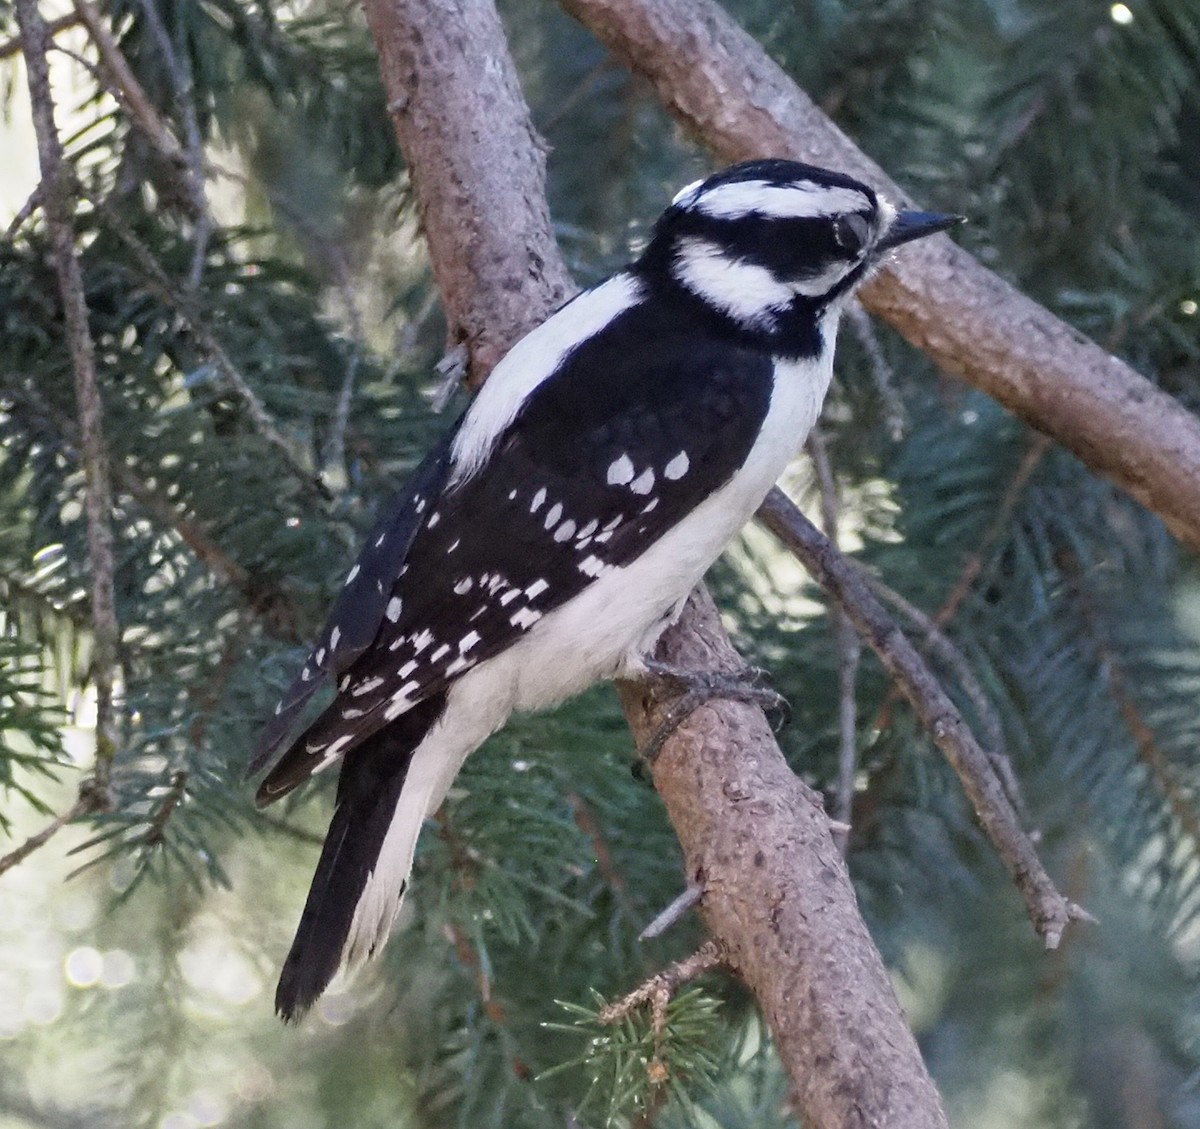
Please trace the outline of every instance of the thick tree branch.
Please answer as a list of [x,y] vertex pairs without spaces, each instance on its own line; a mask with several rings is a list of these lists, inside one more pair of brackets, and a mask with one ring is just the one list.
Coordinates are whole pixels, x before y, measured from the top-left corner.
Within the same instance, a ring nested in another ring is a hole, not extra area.
[[[1013,288],[943,236],[915,243],[861,293],[862,301],[943,367],[988,393],[1022,419],[1058,441],[1162,517],[1177,538],[1200,547],[1200,420],[1133,370]],[[654,86],[663,102],[717,154],[730,161],[767,156],[791,157],[849,172],[901,202],[906,195],[833,124],[714,0],[559,0],[566,8]]]
[[93,678],[97,697],[95,778],[98,792],[104,792],[116,748],[116,724],[113,695],[118,663],[119,632],[114,595],[114,539],[111,521],[112,504],[108,454],[103,431],[103,408],[97,378],[93,343],[90,332],[81,265],[77,256],[72,220],[71,180],[66,169],[62,145],[57,131],[47,58],[51,35],[35,0],[16,0],[15,11],[25,49],[25,61],[42,177],[41,191],[52,247],[75,383],[81,452],[85,481],[85,505],[89,562],[92,576],[91,607],[94,638]]
[[[881,960],[858,913],[855,897],[820,801],[788,768],[760,711],[717,701],[699,710],[665,746],[653,774],[684,848],[690,873],[705,879],[704,916],[722,950],[759,999],[800,1097],[806,1124],[821,1129],[875,1126],[893,1129],[937,1129],[947,1122],[903,1016]],[[451,0],[434,9],[418,0],[365,0],[397,131],[412,172],[434,268],[455,340],[471,348],[473,378],[481,380],[506,349],[574,290],[555,244],[545,203],[543,160],[491,0]],[[667,657],[700,668],[741,668],[707,596],[699,593],[669,637]],[[635,687],[624,687],[623,698],[635,737],[643,742],[656,725],[655,712]]]
[[[515,341],[576,290],[557,249],[545,196],[545,144],[533,129],[493,4],[454,0],[435,7],[396,0],[365,0],[367,17],[379,51],[390,111],[413,179],[434,274],[448,316],[450,344],[468,346],[471,382],[478,384]],[[458,133],[449,139],[447,126]]]

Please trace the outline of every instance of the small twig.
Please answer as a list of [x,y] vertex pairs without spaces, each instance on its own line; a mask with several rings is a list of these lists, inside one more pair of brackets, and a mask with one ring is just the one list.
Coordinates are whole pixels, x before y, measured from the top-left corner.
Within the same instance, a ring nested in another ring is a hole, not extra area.
[[0,876],[11,869],[44,845],[64,827],[81,817],[103,809],[104,805],[104,794],[96,790],[89,780],[80,790],[79,796],[68,810],[55,817],[46,827],[29,837],[19,846],[0,858]]
[[16,0],[15,10],[24,45],[30,99],[42,175],[42,200],[54,253],[53,262],[63,306],[64,322],[74,375],[85,484],[88,554],[92,578],[91,593],[94,640],[93,677],[97,697],[95,785],[102,792],[106,790],[117,745],[116,719],[113,697],[118,665],[120,632],[115,609],[114,574],[115,569],[110,472],[93,344],[89,327],[82,268],[76,250],[72,218],[71,178],[67,170],[61,141],[58,135],[48,67],[49,30],[40,13],[37,0]]
[[186,140],[187,181],[192,204],[197,217],[193,233],[193,254],[187,282],[187,293],[198,291],[207,257],[208,244],[217,226],[208,204],[205,188],[204,141],[199,125],[195,104],[193,79],[187,50],[177,52],[164,25],[155,0],[142,0],[142,8],[171,78],[176,100],[180,108]]
[[6,230],[4,238],[6,242],[11,242],[16,236],[20,229],[41,205],[42,201],[42,185],[39,183],[16,214]]
[[143,846],[154,846],[163,842],[166,827],[171,817],[184,798],[189,774],[186,769],[180,768],[173,772],[166,792],[161,798],[157,807],[141,840]]
[[[71,14],[46,22],[47,34],[52,37],[62,31],[75,26],[80,22],[79,16]],[[0,61],[20,53],[24,48],[24,35],[18,34],[0,44]]]
[[164,157],[182,171],[187,169],[187,157],[182,147],[161,116],[134,73],[108,25],[88,0],[75,0],[76,20],[84,24],[92,41],[95,45],[102,64],[110,79],[110,89],[126,109],[134,123]]
[[637,1008],[647,1003],[651,1003],[655,1034],[660,1037],[665,1027],[666,1009],[672,996],[681,986],[726,964],[725,958],[717,941],[710,939],[691,955],[673,964],[650,978],[623,998],[605,1006],[599,1013],[599,1022],[609,1025],[621,1022]]
[[846,317],[867,357],[874,382],[885,408],[885,422],[892,440],[899,441],[903,436],[907,421],[907,415],[904,404],[895,386],[893,370],[884,353],[877,336],[870,315],[858,300],[851,300],[846,309]]
[[570,808],[577,827],[590,843],[597,868],[625,914],[632,919],[634,915],[634,910],[629,898],[625,880],[617,869],[605,838],[588,805],[579,792],[567,791],[564,798]]
[[[846,614],[837,604],[829,606],[838,655],[839,695],[839,752],[833,821],[840,825],[851,825],[857,769],[857,679],[861,653],[859,638]],[[824,434],[818,427],[814,427],[808,438],[807,447],[820,489],[822,520],[826,535],[836,550],[838,543],[839,505],[836,479],[831,466]],[[848,834],[834,831],[834,840],[845,855],[849,839]]]
[[1005,532],[1016,508],[1035,470],[1054,444],[1053,440],[1041,433],[1034,433],[1029,446],[1001,499],[1000,505],[975,551],[965,564],[956,583],[934,617],[934,621],[939,628],[944,628],[956,614],[986,565],[990,553]]
[[954,671],[956,680],[975,708],[987,736],[984,748],[1022,822],[1026,819],[1026,811],[1018,780],[1004,749],[1005,743],[1002,723],[993,704],[976,677],[965,657],[949,637],[937,625],[933,618],[875,576],[860,570],[862,576],[882,600],[891,604],[923,633],[926,648]]
[[1057,948],[1067,925],[1074,920],[1091,920],[1090,914],[1061,895],[1047,874],[992,765],[952,701],[918,654],[857,574],[779,488],[773,489],[760,509],[757,516],[796,555],[830,597],[842,607],[912,705],[920,721],[955,770],[982,825],[1024,899],[1029,916],[1047,948]]
[[658,937],[679,921],[692,908],[700,902],[704,893],[704,886],[699,883],[689,883],[685,890],[663,909],[639,934],[638,939],[641,943]]

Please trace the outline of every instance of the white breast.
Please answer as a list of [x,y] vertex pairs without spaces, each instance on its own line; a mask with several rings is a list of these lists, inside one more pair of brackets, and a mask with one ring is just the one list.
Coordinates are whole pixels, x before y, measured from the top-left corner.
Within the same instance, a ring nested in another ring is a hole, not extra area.
[[575,693],[597,680],[636,671],[639,657],[653,645],[664,626],[663,617],[686,596],[751,516],[804,442],[819,413],[832,373],[831,350],[824,350],[824,361],[776,361],[774,389],[762,430],[742,467],[728,482],[636,559],[604,573],[583,593],[546,616],[520,642],[482,667],[496,665],[498,682],[512,681],[512,708],[524,710],[543,708]]

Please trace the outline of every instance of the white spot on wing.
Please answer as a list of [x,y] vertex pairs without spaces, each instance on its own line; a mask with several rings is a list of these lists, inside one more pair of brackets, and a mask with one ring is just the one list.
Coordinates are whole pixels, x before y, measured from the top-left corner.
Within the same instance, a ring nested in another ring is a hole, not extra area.
[[429,655],[429,662],[438,662],[449,652],[450,648],[448,644],[442,644]]
[[546,488],[542,487],[534,494],[530,507],[530,514],[536,513],[546,500],[547,492]]
[[324,661],[326,653],[326,649],[323,647],[318,649],[314,657],[317,665],[320,666]]
[[512,625],[527,629],[535,623],[542,617],[542,613],[530,608],[520,608],[509,620]]
[[402,599],[397,596],[393,596],[388,603],[385,612],[386,618],[393,623],[397,622],[400,616],[402,609]]
[[406,678],[417,668],[418,664],[416,660],[410,660],[400,667],[397,672],[397,676],[401,678]]
[[598,521],[595,518],[586,524],[583,528],[579,530],[579,536],[582,538],[590,537],[598,527]]
[[431,530],[436,527],[440,520],[440,511],[434,511],[431,516],[428,522],[427,528]]
[[606,481],[609,485],[624,485],[630,482],[634,477],[635,469],[628,454],[623,454],[607,468]]
[[413,637],[414,653],[419,654],[429,646],[433,642],[434,636],[429,630],[424,630]]
[[347,586],[356,578],[360,571],[360,566],[356,563],[348,573],[345,583]]
[[462,595],[467,593],[473,588],[473,579],[469,576],[465,576],[458,581],[454,586],[453,591],[457,594]]
[[633,493],[641,495],[648,495],[653,488],[655,480],[655,476],[652,469],[648,468],[629,484],[629,488]]
[[578,570],[588,576],[593,577],[598,577],[610,567],[594,555],[590,555],[577,565]]
[[545,579],[540,578],[525,589],[526,598],[531,600],[535,598],[550,587]]
[[341,634],[340,627],[335,626],[330,637],[330,646],[331,650],[337,648]]
[[673,481],[682,478],[688,471],[690,464],[689,459],[685,451],[680,451],[665,467],[663,473],[666,478]]
[[562,515],[563,508],[561,503],[555,503],[547,512],[544,522],[544,528],[548,530],[557,524]]
[[520,589],[512,588],[499,597],[499,603],[503,608],[520,594]]
[[351,689],[352,695],[357,697],[376,689],[384,683],[384,679],[378,676],[374,676],[359,683]]
[[575,520],[568,519],[561,523],[554,533],[554,540],[561,543],[571,538],[575,534],[576,526]]
[[481,641],[481,637],[476,631],[472,630],[459,641],[458,648],[460,652],[464,652],[470,649]]

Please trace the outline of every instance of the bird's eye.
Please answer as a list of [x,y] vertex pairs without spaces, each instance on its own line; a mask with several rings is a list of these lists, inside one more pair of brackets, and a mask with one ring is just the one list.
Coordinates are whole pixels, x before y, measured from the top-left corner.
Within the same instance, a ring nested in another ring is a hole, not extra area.
[[867,240],[869,233],[869,226],[865,218],[857,213],[839,216],[834,220],[833,229],[835,240],[839,247],[851,255],[856,255],[861,251]]

